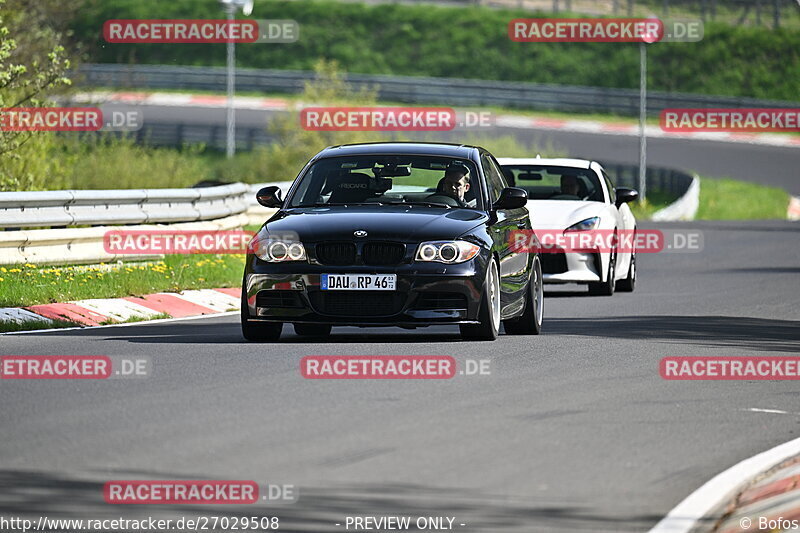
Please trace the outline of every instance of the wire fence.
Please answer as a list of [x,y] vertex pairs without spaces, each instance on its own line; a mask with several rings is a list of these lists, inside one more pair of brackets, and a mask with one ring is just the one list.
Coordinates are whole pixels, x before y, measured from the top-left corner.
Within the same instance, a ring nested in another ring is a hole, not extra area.
[[[641,17],[653,15],[664,17],[688,17],[699,18],[705,21],[722,21],[738,25],[768,26],[774,28],[785,26],[800,27],[800,5],[797,0],[431,0],[430,3],[450,5],[478,5],[502,8],[515,8],[533,11],[559,13],[572,13],[596,16],[614,16]],[[421,0],[366,0],[373,3],[393,2],[417,3]]]
[[[452,106],[494,106],[568,112],[603,113],[636,116],[639,111],[639,90],[626,89],[462,79],[355,74],[345,75],[346,81],[356,89],[377,87],[378,100],[414,104],[438,104]],[[226,69],[221,67],[206,67],[146,65],[83,64],[78,72],[79,84],[91,87],[106,87],[120,89],[156,89],[224,91],[226,86]],[[797,105],[791,102],[735,97],[727,97],[650,91],[647,100],[648,113],[655,117],[665,108],[698,108],[713,107],[736,108],[760,107],[793,108]],[[256,69],[236,69],[236,90],[269,93],[302,93],[305,82],[315,79],[315,72]]]

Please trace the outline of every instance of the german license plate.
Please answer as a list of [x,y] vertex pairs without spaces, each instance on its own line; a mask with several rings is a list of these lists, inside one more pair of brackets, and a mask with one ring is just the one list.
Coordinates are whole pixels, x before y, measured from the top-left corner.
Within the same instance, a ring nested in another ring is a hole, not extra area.
[[321,277],[321,290],[381,290],[392,291],[396,290],[396,274],[323,274]]

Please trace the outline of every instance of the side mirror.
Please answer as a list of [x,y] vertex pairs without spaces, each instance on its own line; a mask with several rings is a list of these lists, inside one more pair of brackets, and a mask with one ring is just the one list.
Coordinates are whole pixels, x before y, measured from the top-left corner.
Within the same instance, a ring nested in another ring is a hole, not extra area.
[[524,189],[513,187],[507,187],[502,190],[500,196],[493,206],[494,209],[513,209],[525,207],[528,199],[528,194]]
[[283,199],[281,199],[281,191],[279,187],[275,186],[269,186],[261,189],[257,192],[256,197],[259,204],[265,207],[272,208],[280,208],[283,204]]
[[624,203],[627,203],[635,201],[640,197],[637,191],[633,189],[623,188],[618,188],[615,190],[616,198],[616,206],[619,207]]

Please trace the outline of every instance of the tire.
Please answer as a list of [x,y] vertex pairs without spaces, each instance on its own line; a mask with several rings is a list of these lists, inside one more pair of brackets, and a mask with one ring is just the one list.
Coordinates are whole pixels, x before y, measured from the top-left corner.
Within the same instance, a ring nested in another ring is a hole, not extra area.
[[309,324],[295,323],[293,326],[294,332],[298,335],[303,336],[322,337],[326,337],[330,335],[332,328],[331,324]]
[[635,287],[636,277],[636,253],[632,252],[631,261],[629,268],[628,273],[626,278],[617,282],[616,286],[616,290],[620,292],[633,292]]
[[521,316],[510,320],[504,321],[505,333],[512,335],[540,335],[543,318],[544,301],[543,292],[543,283],[540,258],[537,255],[534,260],[533,270],[533,274],[526,290],[525,303],[525,310]]
[[616,274],[616,253],[612,253],[609,264],[607,279],[605,282],[589,282],[589,295],[612,296],[614,293],[616,283],[614,279]]
[[459,326],[461,335],[465,339],[472,340],[493,341],[498,337],[500,325],[500,294],[499,273],[496,260],[491,259],[487,269],[486,277],[478,315],[479,324],[465,324]]
[[243,337],[248,341],[253,342],[269,342],[279,340],[283,327],[283,323],[263,323],[249,322],[249,313],[247,303],[245,296],[245,289],[243,285],[241,303],[241,324]]

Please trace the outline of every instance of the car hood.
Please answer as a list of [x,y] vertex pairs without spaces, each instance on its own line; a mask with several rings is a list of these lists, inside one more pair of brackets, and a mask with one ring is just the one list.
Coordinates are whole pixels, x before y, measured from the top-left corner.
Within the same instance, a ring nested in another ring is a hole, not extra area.
[[450,209],[421,206],[335,206],[316,208],[293,208],[280,212],[277,217],[266,224],[269,234],[282,233],[296,234],[302,242],[318,242],[332,240],[353,240],[355,231],[362,230],[367,232],[366,240],[391,240],[403,242],[417,242],[427,240],[438,240],[453,239],[487,221],[488,217],[484,212],[467,209]]
[[526,206],[530,214],[533,229],[559,229],[563,230],[576,223],[592,217],[601,215],[604,204],[599,202],[563,200],[529,200]]

